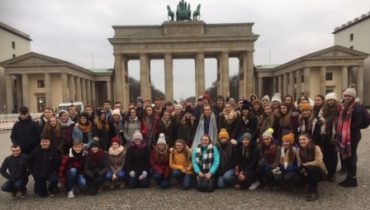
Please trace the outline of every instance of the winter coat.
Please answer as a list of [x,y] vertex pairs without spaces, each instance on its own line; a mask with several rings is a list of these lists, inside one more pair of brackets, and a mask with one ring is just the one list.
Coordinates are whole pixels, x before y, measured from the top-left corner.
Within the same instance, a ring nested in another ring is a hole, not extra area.
[[20,154],[17,158],[12,155],[5,158],[1,166],[0,171],[1,175],[5,178],[10,181],[15,181],[21,179],[27,179],[29,174],[28,165],[28,156],[24,154]]
[[[186,156],[184,152],[182,153],[177,152],[175,149],[171,149],[170,152],[169,162],[171,170],[179,170],[184,173],[189,174],[193,174],[192,164],[191,159],[191,152],[188,147],[188,152],[187,157],[189,158],[186,158]],[[186,170],[187,167],[191,167],[191,170]]]
[[130,144],[133,143],[133,135],[136,130],[141,130],[141,123],[138,118],[133,119],[129,117],[126,121],[124,125],[123,134],[124,134],[124,138],[126,142],[126,144]]
[[59,122],[61,123],[61,127],[63,134],[63,139],[64,145],[63,150],[63,154],[66,155],[70,152],[69,151],[73,144],[72,133],[73,133],[74,123],[71,119],[68,119],[68,122],[66,123]]
[[153,149],[151,153],[150,160],[150,165],[152,169],[154,172],[155,173],[163,174],[164,176],[164,178],[169,178],[171,171],[171,169],[169,165],[169,157],[165,158],[165,160],[159,160],[157,153],[155,149]]
[[22,150],[22,153],[28,154],[30,153],[39,145],[41,132],[38,124],[32,120],[30,116],[25,120],[21,120],[19,117],[19,119],[14,125],[11,132],[11,136],[10,137],[13,144],[19,144]]
[[[105,153],[100,149],[99,150],[97,153],[92,153],[90,150],[86,157],[84,164],[84,173],[86,177],[93,178],[99,176],[104,176],[106,173],[108,168],[107,167],[107,158]],[[99,157],[95,162],[93,158],[93,157],[98,155]]]
[[232,144],[229,142],[225,144],[227,145],[220,144],[219,143],[218,148],[220,155],[220,165],[218,169],[219,174],[222,175],[227,171],[235,168],[237,161],[237,146]]
[[126,151],[121,145],[120,148],[119,147],[118,151],[113,151],[112,148],[109,149],[108,154],[108,168],[115,174],[116,174],[124,168],[126,155]]
[[237,157],[238,156],[237,162],[237,166],[240,172],[242,172],[247,175],[247,171],[253,171],[257,169],[260,157],[260,154],[258,150],[254,145],[250,145],[249,148],[250,149],[246,149],[242,144],[238,149]]
[[66,184],[66,180],[68,171],[69,170],[72,168],[74,168],[76,169],[78,174],[83,174],[84,165],[85,157],[83,150],[80,155],[75,155],[71,148],[68,155],[64,156],[61,162],[61,164],[59,168],[59,172],[58,174],[59,178],[62,182],[62,183]]
[[134,171],[138,177],[144,171],[148,172],[149,173],[150,168],[150,164],[149,162],[150,158],[150,154],[149,150],[146,145],[136,146],[138,145],[133,145],[128,148],[126,155],[126,160],[125,164],[126,170],[127,172]]
[[35,179],[45,179],[50,175],[53,173],[57,173],[58,172],[58,168],[60,161],[60,155],[59,155],[57,150],[53,148],[47,149],[43,149],[40,147],[38,147],[30,154],[29,159],[29,166],[31,174],[33,175]]

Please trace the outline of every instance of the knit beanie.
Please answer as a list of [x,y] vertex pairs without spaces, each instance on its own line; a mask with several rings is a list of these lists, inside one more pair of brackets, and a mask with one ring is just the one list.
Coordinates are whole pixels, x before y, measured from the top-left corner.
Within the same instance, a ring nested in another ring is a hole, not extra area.
[[292,145],[294,144],[294,134],[292,133],[287,133],[289,134],[285,134],[282,138],[282,141],[285,142],[287,142]]
[[272,128],[268,128],[262,135],[263,138],[269,137],[267,138],[273,138],[272,134],[274,133],[274,129]]
[[272,98],[271,101],[272,102],[276,101],[280,103],[282,102],[281,99],[281,94],[279,93],[275,93]]
[[356,91],[354,88],[347,88],[343,93],[343,95],[349,95],[355,98],[356,98],[356,94],[357,96]]
[[121,145],[121,142],[118,136],[116,136],[111,139],[111,144],[116,143],[120,145]]
[[219,133],[219,139],[230,139],[229,134],[225,128],[222,128]]
[[300,111],[311,110],[312,110],[312,108],[310,104],[308,103],[301,103],[299,107],[300,109]]
[[138,130],[136,130],[133,135],[133,140],[140,139],[138,140],[143,140],[143,137],[140,131]]
[[98,141],[92,141],[91,145],[90,143],[90,148],[98,147],[99,149],[100,145]]
[[112,112],[112,116],[117,115],[121,116],[121,113],[119,109],[114,109]]
[[157,144],[166,144],[166,142],[165,135],[162,133],[161,132],[157,141]]
[[328,101],[329,100],[333,100],[337,101],[337,98],[335,93],[334,92],[330,92],[332,93],[328,93],[325,97],[325,100]]
[[261,100],[261,101],[266,100],[269,102],[270,102],[270,97],[267,95],[263,96],[263,98]]
[[73,145],[83,144],[82,140],[80,139],[74,139],[73,141]]
[[243,134],[242,139],[245,140],[243,139],[248,139],[250,142],[252,139],[252,135],[248,132],[247,132]]
[[137,103],[141,103],[142,105],[144,101],[143,100],[141,97],[137,97],[136,102]]

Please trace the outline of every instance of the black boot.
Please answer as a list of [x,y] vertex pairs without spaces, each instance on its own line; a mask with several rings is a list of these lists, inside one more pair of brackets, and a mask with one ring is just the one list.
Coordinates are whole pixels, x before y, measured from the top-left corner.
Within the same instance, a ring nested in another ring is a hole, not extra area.
[[349,178],[347,182],[340,186],[345,187],[356,187],[358,186],[357,179],[358,178],[352,178],[354,177],[350,178]]
[[307,201],[309,202],[317,200],[319,198],[318,189],[317,191],[317,186],[315,187],[310,188],[310,193],[307,195],[306,200]]

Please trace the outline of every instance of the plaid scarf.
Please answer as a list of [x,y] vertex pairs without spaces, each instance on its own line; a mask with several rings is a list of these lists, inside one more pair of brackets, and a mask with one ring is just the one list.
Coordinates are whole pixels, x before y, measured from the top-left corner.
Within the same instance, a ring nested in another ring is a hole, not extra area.
[[343,105],[343,108],[338,119],[337,130],[338,141],[339,149],[343,158],[345,159],[349,157],[351,157],[351,121],[353,110],[354,110],[355,102],[354,102],[347,107],[346,106],[345,108],[346,104]]
[[213,155],[213,144],[209,144],[207,147],[205,152],[204,153],[201,145],[201,143],[196,149],[196,161],[199,166],[201,166],[202,170],[200,171],[204,172],[208,172],[211,167],[214,158]]

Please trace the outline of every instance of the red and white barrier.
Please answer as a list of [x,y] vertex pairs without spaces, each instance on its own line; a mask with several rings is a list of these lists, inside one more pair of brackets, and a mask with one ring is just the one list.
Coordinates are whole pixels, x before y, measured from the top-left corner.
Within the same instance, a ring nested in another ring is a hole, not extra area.
[[0,130],[9,130],[13,128],[13,126],[17,120],[18,119],[10,119],[6,120],[0,120]]

